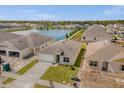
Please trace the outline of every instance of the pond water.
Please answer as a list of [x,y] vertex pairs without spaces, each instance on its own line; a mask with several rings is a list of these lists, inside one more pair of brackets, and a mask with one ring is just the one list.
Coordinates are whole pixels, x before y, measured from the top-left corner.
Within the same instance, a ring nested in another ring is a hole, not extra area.
[[23,31],[12,32],[14,33],[24,35],[34,32],[36,32],[36,33],[48,36],[52,37],[58,40],[60,40],[64,39],[67,33],[71,32],[71,30],[25,30]]

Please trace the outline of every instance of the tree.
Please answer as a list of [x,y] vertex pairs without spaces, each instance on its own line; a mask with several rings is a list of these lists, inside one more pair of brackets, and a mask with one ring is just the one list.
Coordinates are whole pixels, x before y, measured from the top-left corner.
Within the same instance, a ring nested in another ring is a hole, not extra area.
[[69,38],[69,36],[70,35],[66,34],[66,38]]
[[70,32],[70,37],[72,34],[72,32]]

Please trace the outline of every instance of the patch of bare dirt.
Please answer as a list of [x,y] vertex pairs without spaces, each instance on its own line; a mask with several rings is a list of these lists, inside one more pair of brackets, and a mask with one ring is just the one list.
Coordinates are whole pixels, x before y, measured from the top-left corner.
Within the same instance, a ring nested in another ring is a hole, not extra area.
[[82,64],[86,66],[82,66],[84,67],[80,69],[82,69],[80,73],[81,83],[81,87],[88,88],[124,88],[124,82],[117,82],[116,78],[117,80],[117,78],[107,76],[103,76],[105,75],[101,72],[103,71],[94,70],[90,68],[85,64]]

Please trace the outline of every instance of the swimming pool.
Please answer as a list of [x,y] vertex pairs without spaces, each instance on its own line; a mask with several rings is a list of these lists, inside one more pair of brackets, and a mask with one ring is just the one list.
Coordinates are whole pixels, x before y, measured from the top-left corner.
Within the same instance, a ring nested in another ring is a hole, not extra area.
[[39,34],[49,36],[55,38],[56,40],[60,40],[64,39],[67,33],[71,32],[71,30],[27,30],[23,31],[18,31],[13,33],[24,35],[28,34],[32,32],[35,32]]

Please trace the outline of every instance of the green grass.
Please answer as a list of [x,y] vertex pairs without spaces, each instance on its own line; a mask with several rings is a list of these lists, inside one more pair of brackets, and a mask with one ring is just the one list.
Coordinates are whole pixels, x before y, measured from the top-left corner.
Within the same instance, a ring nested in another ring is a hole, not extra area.
[[83,43],[81,48],[84,49],[86,49],[87,45],[86,43]]
[[35,59],[34,60],[22,68],[18,71],[17,72],[18,75],[23,75],[24,74],[35,65],[38,61]]
[[81,63],[83,62],[83,58],[85,51],[85,49],[81,49],[81,50],[77,59],[74,65],[74,66],[79,67],[80,67]]
[[71,76],[76,76],[78,72],[79,69],[75,67],[75,70],[72,70],[70,66],[59,65],[57,66],[53,66],[49,67],[47,71],[45,73],[41,78],[41,79],[46,80],[51,80],[58,83],[63,83],[63,82],[71,84],[74,82],[71,80],[70,79]]
[[34,88],[47,88],[49,87],[44,85],[38,84],[36,83],[34,86]]
[[5,86],[6,85],[10,83],[16,79],[10,77],[9,78],[2,82]]
[[81,38],[83,33],[81,30],[80,32],[69,39],[74,40],[79,40],[77,41],[81,40]]
[[119,58],[121,59],[113,60],[113,62],[124,62],[124,58]]
[[120,37],[116,35],[112,35],[112,39],[115,40],[121,39],[120,38]]
[[83,43],[78,57],[74,65],[74,66],[79,67],[80,67],[81,63],[83,62],[83,58],[85,54],[86,48],[86,43]]

